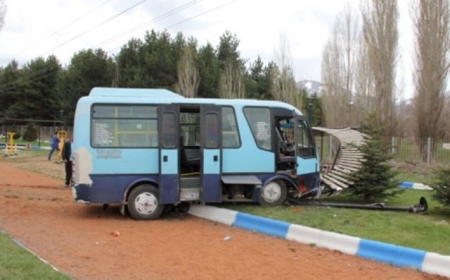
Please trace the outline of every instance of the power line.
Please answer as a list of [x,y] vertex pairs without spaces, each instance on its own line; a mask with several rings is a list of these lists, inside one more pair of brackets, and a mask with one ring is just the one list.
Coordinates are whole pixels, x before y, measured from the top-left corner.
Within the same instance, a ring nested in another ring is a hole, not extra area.
[[134,27],[120,34],[106,40],[94,46],[94,47],[112,42],[116,40],[116,39],[128,34],[133,33],[151,23],[153,23],[168,17],[178,12],[190,7],[198,4],[202,0],[196,0],[189,2],[170,11],[148,21],[144,23]]
[[80,37],[103,25],[108,22],[121,15],[125,13],[138,6],[147,1],[148,0],[141,0],[143,1],[139,2],[136,4],[117,14],[112,17],[89,29],[79,34],[64,42],[50,50],[44,53],[43,55],[48,53]]
[[[156,22],[165,18],[170,15],[174,14],[177,12],[181,11],[201,2],[201,0],[194,0],[169,11],[155,18],[148,22],[146,23],[152,22]],[[52,69],[46,68],[40,70],[33,72],[30,76],[21,78],[24,79],[24,82],[30,81],[38,80],[42,78],[46,77],[52,74],[52,72],[46,74],[42,76],[38,76]],[[10,86],[3,90],[7,90],[13,89],[19,85],[20,85],[20,81],[10,82]],[[89,60],[94,58],[89,58],[87,59],[79,62],[76,64],[82,63]],[[110,40],[115,38],[119,36],[115,36],[115,37],[108,39]],[[103,41],[101,44],[97,44],[95,47],[100,45],[104,43]],[[110,52],[115,49],[110,50],[105,52]],[[19,84],[17,86],[13,85],[15,84]],[[2,88],[0,86],[0,90],[2,90]],[[7,86],[9,85],[5,85],[3,86]],[[35,76],[34,80],[33,79]]]
[[30,46],[15,54],[14,57],[15,57],[32,48],[35,47],[43,42],[48,39],[52,37],[60,32],[66,28],[72,25],[82,19],[91,14],[95,11],[109,2],[113,0],[107,0],[95,8],[93,9],[81,16],[69,23],[64,26],[51,34],[45,38]]
[[[194,0],[169,11],[159,16],[158,16],[150,21],[148,22],[156,22],[176,13],[201,2],[201,0]],[[32,76],[37,76],[46,72],[47,72],[48,68],[45,68],[40,70],[36,71],[31,75],[27,77],[21,77],[26,81],[24,82],[28,81],[34,77]],[[37,80],[43,78],[52,74],[53,73],[49,73],[42,76],[37,77],[35,80]],[[16,86],[12,85],[12,87],[4,89],[7,90],[12,89]],[[10,84],[12,84],[17,83],[15,84],[19,84],[21,83],[17,81]],[[109,40],[113,39],[119,36],[115,36],[115,37],[109,39]],[[97,46],[103,44],[104,42],[101,43],[96,45]],[[84,60],[79,62],[80,63],[86,62],[84,61]],[[90,58],[86,60],[86,61],[92,59],[94,58]],[[0,90],[2,89],[0,86]],[[109,52],[111,51],[106,51]]]
[[[192,17],[185,19],[167,27],[164,29],[168,29],[175,26],[179,25],[196,18],[203,15],[210,13],[226,6],[238,1],[239,0],[234,0],[218,6],[214,8],[198,14]],[[10,90],[16,88],[21,85],[19,81],[15,81],[10,83],[8,88],[8,85],[5,85],[5,88],[0,87],[0,90]],[[40,79],[44,78],[52,74],[57,70],[53,70],[53,71],[44,75],[37,77],[33,79],[28,79],[24,82],[36,81]],[[84,60],[83,60],[71,65],[75,65],[83,63],[96,58],[89,58]],[[121,47],[117,47],[106,51],[105,52],[105,53],[109,53]],[[40,72],[44,72],[51,69],[43,69],[36,72],[36,73]],[[170,10],[169,12],[166,13],[170,13]],[[165,14],[161,15],[162,16]]]
[[[47,53],[52,51],[80,37],[95,29],[104,24],[121,15],[125,13],[143,3],[148,0],[144,0],[124,10],[110,18],[106,20],[94,27],[88,30],[87,30],[80,34],[66,41],[52,49],[46,52],[39,56],[42,56]],[[36,76],[49,70],[44,68],[33,73],[34,74],[31,75]],[[49,73],[41,77],[37,77],[36,81],[37,80],[52,74],[53,73]],[[7,88],[6,90],[12,89],[15,87],[14,86],[11,88]]]

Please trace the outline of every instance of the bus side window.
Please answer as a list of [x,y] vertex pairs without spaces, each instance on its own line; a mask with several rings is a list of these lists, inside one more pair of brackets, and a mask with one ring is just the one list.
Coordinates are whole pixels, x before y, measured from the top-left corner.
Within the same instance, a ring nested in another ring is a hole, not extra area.
[[270,109],[262,107],[244,107],[244,113],[254,138],[257,145],[260,149],[268,150],[272,150],[271,134],[271,130]]
[[222,107],[222,144],[223,148],[239,148],[241,144],[240,141],[239,133],[234,110],[232,107]]
[[176,146],[176,129],[175,114],[171,112],[167,112],[162,115],[162,144],[164,148],[175,148]]
[[307,158],[315,156],[315,148],[313,140],[312,142],[312,137],[308,124],[304,121],[300,121],[300,122],[296,129],[295,136],[297,144],[298,150],[298,155]]
[[207,113],[205,117],[206,128],[205,129],[205,147],[208,148],[217,148],[219,145],[219,118],[217,114],[213,113]]

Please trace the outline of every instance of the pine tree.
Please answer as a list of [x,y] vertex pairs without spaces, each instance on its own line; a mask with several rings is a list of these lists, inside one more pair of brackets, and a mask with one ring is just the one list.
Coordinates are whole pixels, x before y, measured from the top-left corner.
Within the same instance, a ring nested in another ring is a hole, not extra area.
[[435,181],[433,185],[432,186],[435,191],[433,195],[434,198],[442,203],[446,206],[450,206],[450,168],[446,167],[448,168],[441,168],[435,171],[434,174],[435,176],[434,181]]
[[362,166],[360,170],[350,174],[349,179],[354,183],[349,191],[352,195],[361,197],[367,200],[373,200],[382,199],[390,196],[394,196],[403,190],[397,187],[399,182],[395,180],[396,173],[388,163],[391,158],[387,144],[382,140],[383,132],[383,128],[377,123],[375,114],[369,114],[365,122],[362,123],[360,128],[364,141],[357,149],[363,154]]

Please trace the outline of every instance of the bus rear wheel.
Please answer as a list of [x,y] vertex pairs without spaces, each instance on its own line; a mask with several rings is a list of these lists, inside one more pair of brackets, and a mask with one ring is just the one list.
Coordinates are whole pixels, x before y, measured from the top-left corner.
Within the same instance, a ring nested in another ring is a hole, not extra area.
[[281,205],[285,200],[287,196],[287,191],[286,186],[284,182],[280,180],[276,180],[268,183],[263,186],[262,185],[261,191],[260,204],[263,206],[274,206]]
[[130,214],[134,219],[139,220],[153,220],[158,218],[162,213],[164,209],[164,205],[159,204],[159,193],[158,189],[154,186],[150,185],[141,185],[132,190],[128,198],[128,210]]

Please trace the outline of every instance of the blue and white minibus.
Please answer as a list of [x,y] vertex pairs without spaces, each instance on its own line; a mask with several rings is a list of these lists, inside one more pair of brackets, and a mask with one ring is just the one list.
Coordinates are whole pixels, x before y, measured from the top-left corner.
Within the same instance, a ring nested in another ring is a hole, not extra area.
[[164,89],[93,88],[89,95],[79,99],[75,113],[73,143],[73,194],[76,201],[89,204],[120,205],[122,214],[126,209],[133,218],[140,220],[158,219],[165,207],[189,203],[254,202],[264,205],[281,205],[288,196],[297,197],[320,193],[319,163],[313,135],[308,121],[299,110],[288,104],[276,101],[236,99],[214,99],[188,98]]

